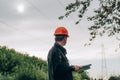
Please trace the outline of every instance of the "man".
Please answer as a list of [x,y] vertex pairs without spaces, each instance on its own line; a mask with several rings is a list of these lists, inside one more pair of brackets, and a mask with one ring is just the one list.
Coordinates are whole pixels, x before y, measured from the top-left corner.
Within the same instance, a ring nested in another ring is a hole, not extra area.
[[67,53],[65,48],[62,46],[65,46],[67,42],[67,38],[69,37],[67,29],[64,27],[58,27],[55,31],[54,36],[55,34],[55,42],[54,46],[50,49],[48,56],[48,68],[49,80],[73,80],[72,73],[72,71],[76,71],[80,69],[80,67],[78,66],[70,66],[68,60],[66,56]]

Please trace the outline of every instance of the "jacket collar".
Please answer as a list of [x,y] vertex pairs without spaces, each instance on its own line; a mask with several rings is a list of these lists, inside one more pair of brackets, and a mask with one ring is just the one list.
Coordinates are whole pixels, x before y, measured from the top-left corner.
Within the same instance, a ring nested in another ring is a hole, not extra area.
[[61,50],[64,54],[67,54],[66,50],[63,46],[59,45],[56,41],[54,45],[55,46]]

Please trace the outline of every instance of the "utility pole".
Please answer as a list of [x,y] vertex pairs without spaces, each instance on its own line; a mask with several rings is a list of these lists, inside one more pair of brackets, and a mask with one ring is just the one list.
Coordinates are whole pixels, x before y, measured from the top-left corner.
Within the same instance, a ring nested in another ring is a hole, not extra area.
[[101,76],[102,80],[108,80],[107,73],[107,67],[106,58],[104,45],[103,43],[101,46],[102,49],[101,54],[102,57],[100,58],[102,59],[101,64],[101,71],[102,75]]

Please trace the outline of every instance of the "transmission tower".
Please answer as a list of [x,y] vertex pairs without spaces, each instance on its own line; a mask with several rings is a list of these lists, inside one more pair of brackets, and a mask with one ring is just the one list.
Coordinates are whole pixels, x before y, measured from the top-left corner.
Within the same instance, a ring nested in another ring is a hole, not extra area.
[[103,43],[101,46],[102,49],[101,54],[102,58],[100,59],[102,59],[101,64],[101,69],[102,75],[101,76],[102,80],[108,80],[107,77],[108,79],[107,74],[107,67],[106,58],[104,45]]

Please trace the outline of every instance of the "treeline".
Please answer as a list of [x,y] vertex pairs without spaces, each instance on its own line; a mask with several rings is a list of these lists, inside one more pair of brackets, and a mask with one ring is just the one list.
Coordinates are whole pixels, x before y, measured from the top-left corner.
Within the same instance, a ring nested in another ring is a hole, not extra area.
[[[10,49],[5,46],[0,46],[0,80],[48,80],[48,71],[47,62],[39,58],[32,56],[34,57],[31,57],[27,54],[23,54],[14,50],[15,49]],[[74,72],[73,75],[74,80],[84,80],[82,79],[90,80],[90,79],[86,72],[81,73],[81,74]]]
[[26,54],[22,54],[18,52],[13,49],[9,49],[5,46],[0,46],[0,80],[48,80],[47,71],[47,62],[39,58],[32,56],[34,57],[30,57],[30,56]]

